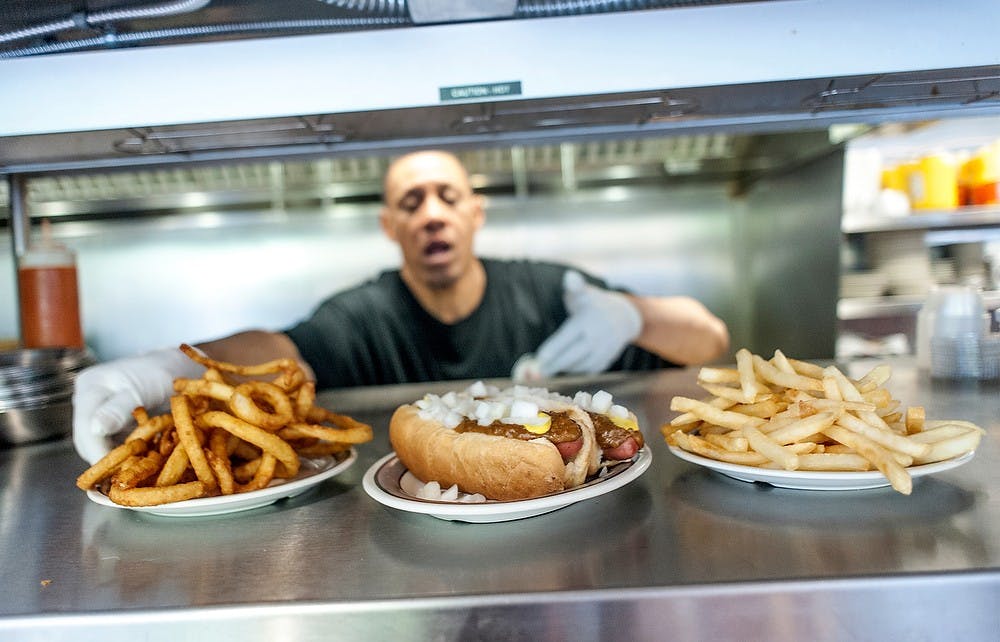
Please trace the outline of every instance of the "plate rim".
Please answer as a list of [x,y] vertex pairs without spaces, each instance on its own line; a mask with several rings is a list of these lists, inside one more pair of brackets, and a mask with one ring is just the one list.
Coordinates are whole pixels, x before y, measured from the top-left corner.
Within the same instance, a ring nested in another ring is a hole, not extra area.
[[[150,506],[126,506],[115,503],[98,490],[92,489],[87,491],[87,497],[97,505],[168,517],[194,517],[209,516],[239,512],[268,505],[281,499],[299,494],[318,484],[343,472],[353,465],[357,459],[357,448],[351,447],[348,455],[344,460],[337,462],[333,458],[324,466],[329,466],[309,475],[250,492],[199,498]],[[307,458],[315,460],[321,458]]]
[[627,469],[610,479],[540,497],[521,500],[501,501],[491,500],[481,503],[450,502],[400,498],[383,489],[376,480],[379,471],[398,457],[393,450],[369,466],[362,480],[362,487],[372,499],[388,507],[408,512],[430,515],[442,519],[495,516],[499,517],[517,514],[527,516],[545,513],[611,492],[630,483],[642,475],[652,463],[652,453],[647,443],[640,450]]
[[[879,471],[790,471],[778,469],[768,469],[720,461],[705,457],[668,444],[669,451],[678,458],[729,476],[744,475],[766,483],[777,485],[781,482],[791,483],[796,482],[842,482],[842,485],[810,486],[809,489],[849,490],[849,483],[885,481],[881,486],[888,486],[891,482]],[[911,477],[915,478],[946,471],[964,464],[974,457],[976,450],[972,450],[955,457],[941,461],[905,468]],[[776,483],[768,481],[765,477],[781,481]]]

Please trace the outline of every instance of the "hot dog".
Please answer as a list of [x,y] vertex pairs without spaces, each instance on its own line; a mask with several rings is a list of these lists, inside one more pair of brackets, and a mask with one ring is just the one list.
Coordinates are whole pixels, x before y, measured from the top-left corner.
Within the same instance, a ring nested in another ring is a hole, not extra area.
[[645,443],[635,414],[622,406],[614,404],[612,396],[604,390],[591,395],[582,391],[574,395],[574,404],[586,410],[590,416],[595,427],[595,437],[602,454],[602,459],[608,461],[622,461],[632,459]]
[[[574,399],[539,388],[517,386],[503,390],[477,382],[463,391],[437,395],[429,394],[417,402],[400,406],[390,421],[390,441],[399,459],[410,472],[424,482],[437,481],[442,488],[456,485],[464,493],[477,493],[494,500],[514,500],[535,497],[576,487],[598,472],[605,452],[610,452],[614,459],[629,459],[643,443],[634,415],[620,406],[614,406],[615,416],[611,416],[612,406],[604,403],[611,395],[579,393]],[[603,426],[600,430],[595,428],[595,421]]]

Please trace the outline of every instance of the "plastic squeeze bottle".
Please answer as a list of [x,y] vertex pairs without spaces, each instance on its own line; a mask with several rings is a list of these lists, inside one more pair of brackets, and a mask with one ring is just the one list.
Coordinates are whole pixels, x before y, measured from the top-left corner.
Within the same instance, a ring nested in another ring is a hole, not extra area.
[[29,348],[62,347],[83,349],[84,345],[80,316],[76,260],[75,254],[67,247],[53,240],[49,222],[43,219],[41,241],[29,246],[20,258],[18,271],[21,335],[22,347]]

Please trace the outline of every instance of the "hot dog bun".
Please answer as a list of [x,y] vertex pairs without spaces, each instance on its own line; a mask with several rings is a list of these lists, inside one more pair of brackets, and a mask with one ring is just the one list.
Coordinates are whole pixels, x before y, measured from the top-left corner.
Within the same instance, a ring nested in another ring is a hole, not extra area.
[[[566,487],[567,468],[557,448],[544,438],[526,441],[471,432],[458,433],[436,420],[419,416],[419,409],[412,405],[402,405],[395,411],[390,421],[390,442],[401,462],[421,481],[437,481],[444,487],[456,485],[466,493],[478,493],[495,500],[511,500],[535,497],[562,490]],[[579,466],[575,464],[572,479],[579,479]]]
[[[505,501],[531,498],[578,487],[599,471],[612,433],[616,444],[623,442],[621,423],[638,428],[634,415],[624,407],[615,405],[609,392],[600,391],[592,395],[582,392],[572,398],[541,388],[516,386],[503,390],[477,381],[464,390],[425,395],[423,399],[398,407],[390,422],[390,441],[401,463],[423,483],[436,482],[443,488],[455,486],[464,493],[482,495],[489,499]],[[625,460],[636,451],[619,448]]]
[[581,485],[589,475],[596,473],[599,467],[601,459],[601,452],[597,445],[594,426],[588,413],[571,404],[552,403],[550,404],[540,404],[543,410],[551,412],[567,412],[576,423],[581,426],[583,442],[580,452],[571,460],[565,463],[564,490]]

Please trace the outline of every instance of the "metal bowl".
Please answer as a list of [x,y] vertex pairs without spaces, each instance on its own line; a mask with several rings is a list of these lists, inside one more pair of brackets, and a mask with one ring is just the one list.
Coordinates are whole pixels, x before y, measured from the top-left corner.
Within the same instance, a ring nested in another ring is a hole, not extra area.
[[71,432],[72,406],[71,400],[67,398],[60,402],[35,407],[6,409],[0,412],[0,447],[14,446],[49,439],[67,437]]
[[87,350],[57,348],[19,349],[0,352],[0,448],[68,435],[71,431],[72,395],[75,378],[78,371],[96,362],[92,354]]
[[0,387],[7,385],[49,376],[54,374],[78,371],[96,362],[92,353],[88,350],[61,348],[40,348],[26,349],[0,351]]

